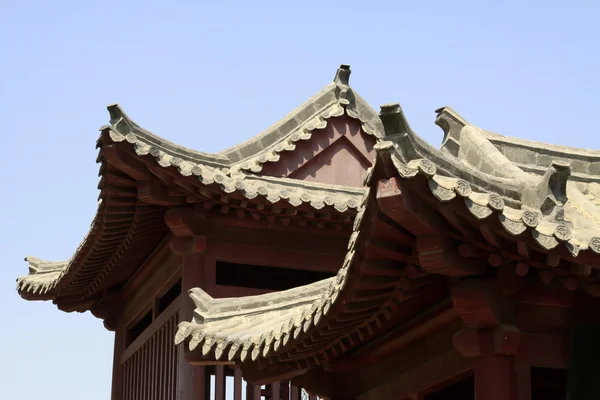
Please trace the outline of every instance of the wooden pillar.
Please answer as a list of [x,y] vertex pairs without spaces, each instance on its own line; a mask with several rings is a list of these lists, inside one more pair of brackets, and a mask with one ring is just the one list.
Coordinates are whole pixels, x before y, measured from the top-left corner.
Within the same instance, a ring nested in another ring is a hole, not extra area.
[[[181,308],[179,315],[179,321],[191,321],[193,316],[194,308],[194,303],[188,295],[188,290],[194,287],[201,287],[205,285],[203,277],[204,273],[204,253],[202,248],[202,252],[191,251],[183,255]],[[204,400],[205,394],[205,368],[202,366],[194,366],[186,361],[186,343],[179,345],[178,358],[179,369],[178,384],[178,400]],[[198,237],[183,239],[187,242],[193,242],[198,240]],[[197,248],[191,243],[187,243],[185,247],[192,249]]]
[[122,400],[123,396],[123,385],[124,381],[123,370],[123,366],[121,362],[121,357],[126,345],[126,329],[119,329],[115,331],[113,362],[112,380],[111,395],[111,400]]
[[235,369],[234,367],[234,375],[233,400],[242,400],[242,373],[240,368],[236,367]]
[[512,325],[507,325],[505,321],[513,321],[514,304],[511,299],[503,295],[501,288],[496,281],[489,279],[474,279],[463,281],[452,287],[451,294],[454,308],[465,323],[467,327],[453,337],[454,346],[464,357],[475,357],[475,400],[517,400],[517,394],[525,390],[518,390],[517,372],[515,368],[515,358],[520,342],[521,334],[518,328]]
[[[201,234],[206,225],[206,216],[191,207],[169,209],[165,216],[165,221],[170,228],[174,236],[171,240],[170,245],[171,250],[174,254],[182,256],[182,275],[181,282],[182,288],[181,305],[179,315],[179,321],[192,321],[195,306],[187,292],[193,287],[205,287],[205,275],[204,254],[206,246],[206,237]],[[206,394],[205,367],[192,365],[186,361],[187,348],[185,343],[178,346],[178,365],[177,400],[205,400]]]
[[517,398],[519,400],[532,400],[531,370],[531,366],[523,364],[516,364],[515,367],[516,380]]
[[568,370],[567,400],[593,400],[600,399],[600,324],[596,323],[579,323],[574,325],[571,334],[570,358]]
[[493,329],[479,329],[479,342],[481,355],[476,359],[475,374],[475,400],[517,400],[516,393],[516,376],[514,366],[514,358],[510,355],[496,354],[494,339],[495,333]]

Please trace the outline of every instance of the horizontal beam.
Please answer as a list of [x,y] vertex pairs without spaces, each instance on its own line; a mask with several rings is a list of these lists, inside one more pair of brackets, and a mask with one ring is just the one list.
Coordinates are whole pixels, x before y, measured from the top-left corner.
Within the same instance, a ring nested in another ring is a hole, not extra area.
[[569,345],[569,335],[548,335],[525,333],[521,333],[519,348],[515,356],[515,360],[517,363],[541,367],[559,369],[566,369],[568,365]]
[[450,350],[426,362],[419,364],[414,368],[358,396],[357,400],[403,399],[408,398],[413,394],[422,392],[451,380],[458,376],[466,373],[474,367],[474,359],[466,358],[462,356],[455,350]]

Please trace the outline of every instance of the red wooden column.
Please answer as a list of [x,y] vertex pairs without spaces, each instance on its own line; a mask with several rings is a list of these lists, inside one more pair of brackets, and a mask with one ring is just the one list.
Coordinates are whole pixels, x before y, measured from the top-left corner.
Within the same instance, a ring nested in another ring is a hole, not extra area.
[[514,366],[514,360],[511,354],[504,354],[496,351],[498,346],[502,344],[503,337],[497,338],[500,340],[495,340],[495,337],[503,334],[502,330],[494,329],[478,329],[478,337],[481,354],[476,360],[475,373],[475,400],[517,400],[516,376]]
[[495,281],[482,279],[474,279],[461,282],[452,288],[452,296],[453,306],[465,323],[467,327],[454,336],[453,341],[456,348],[464,357],[476,357],[475,370],[475,400],[529,400],[526,386],[527,382],[517,378],[517,370],[515,366],[515,356],[520,343],[521,334],[518,327],[502,323],[513,320],[514,305],[502,292]]
[[[179,314],[179,321],[192,321],[195,305],[187,293],[192,287],[205,287],[205,278],[204,253],[206,246],[206,236],[202,235],[205,229],[206,223],[205,215],[192,208],[174,208],[168,210],[165,216],[165,221],[170,228],[174,236],[171,240],[170,245],[171,250],[174,254],[182,256],[182,285],[181,306]],[[195,366],[186,361],[187,349],[185,343],[178,346],[178,361],[177,400],[205,400],[205,370],[203,366]]]
[[531,372],[531,366],[523,364],[516,364],[515,367],[517,394],[517,400],[532,400]]
[[121,359],[122,354],[126,346],[126,333],[125,329],[119,329],[115,331],[113,362],[111,400],[122,400],[123,396],[123,385],[124,381],[123,370]]

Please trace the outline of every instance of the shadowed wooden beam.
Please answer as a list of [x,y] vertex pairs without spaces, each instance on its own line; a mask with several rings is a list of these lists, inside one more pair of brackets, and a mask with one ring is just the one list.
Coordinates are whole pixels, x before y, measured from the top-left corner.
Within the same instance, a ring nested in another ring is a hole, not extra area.
[[557,285],[546,285],[539,282],[525,282],[516,300],[519,303],[565,308],[569,308],[573,305],[574,297],[574,293],[563,289]]
[[515,357],[517,363],[527,365],[533,365],[547,368],[564,369],[568,367],[569,339],[568,335],[546,334],[521,333],[520,345]]
[[156,179],[139,159],[132,154],[119,148],[117,144],[103,145],[100,151],[100,156],[104,157],[108,163],[137,181],[151,181]]
[[[510,330],[508,332],[513,338],[509,351],[503,350],[495,352],[500,354],[513,352],[515,357],[515,362],[519,364],[528,365],[534,365],[547,368],[563,369],[567,367],[568,363],[569,345],[569,339],[568,335],[549,334],[538,334],[522,332],[514,332]],[[478,330],[473,328],[466,328],[457,333],[453,338],[453,342],[457,350],[465,357],[477,357],[481,355],[481,350]],[[503,335],[497,332],[495,337],[494,346],[500,349],[504,344]],[[515,333],[518,333],[518,338],[514,338]]]
[[288,380],[293,380],[306,374],[310,370],[306,369],[299,369],[294,366],[288,366],[284,365],[276,367],[262,368],[253,363],[247,363],[240,365],[243,377],[248,384],[252,384],[258,386],[266,385],[274,382]]
[[149,181],[138,181],[137,188],[138,198],[143,202],[147,204],[153,204],[165,206],[174,206],[183,205],[187,203],[185,199],[180,196],[173,196],[168,194],[168,189],[157,182]]
[[514,304],[511,299],[502,294],[502,290],[498,283],[495,279],[469,279],[454,284],[451,288],[451,297],[454,309],[463,320],[467,326],[476,328],[489,327],[493,327],[505,323],[512,323],[514,316]]
[[470,358],[465,358],[453,349],[429,360],[418,364],[412,369],[381,385],[375,387],[358,396],[356,400],[402,399],[407,397],[409,398],[415,393],[419,393],[452,379],[470,370],[474,367],[474,360]]
[[206,232],[206,230],[208,223],[206,219],[207,211],[205,208],[197,206],[189,206],[185,207],[169,208],[165,214],[165,221],[173,233],[177,237],[189,237]]
[[444,233],[447,229],[446,225],[431,210],[424,207],[422,202],[407,190],[403,191],[397,178],[378,181],[377,190],[377,201],[381,210],[386,216],[413,233],[416,237],[416,246],[418,253],[419,264],[426,272],[451,276],[462,276],[477,275],[485,272],[486,266],[473,261],[460,258],[456,251],[456,247],[447,237]]

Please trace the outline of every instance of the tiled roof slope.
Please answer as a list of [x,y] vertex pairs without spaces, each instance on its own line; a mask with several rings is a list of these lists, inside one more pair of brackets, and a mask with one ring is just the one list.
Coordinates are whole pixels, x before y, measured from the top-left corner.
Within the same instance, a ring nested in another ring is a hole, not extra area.
[[268,129],[247,141],[226,150],[213,154],[194,151],[161,138],[142,128],[130,119],[118,105],[109,106],[111,117],[111,125],[104,128],[111,128],[113,140],[120,142],[125,140],[135,145],[136,152],[140,155],[152,154],[160,164],[166,166],[176,164],[185,174],[190,173],[211,179],[211,173],[215,171],[229,175],[234,175],[240,171],[259,173],[264,163],[277,161],[281,152],[294,150],[296,142],[310,139],[313,131],[325,128],[330,118],[346,115],[360,121],[364,132],[377,138],[383,137],[383,128],[377,113],[349,86],[350,66],[342,65],[338,70],[333,81],[308,100]]
[[[200,345],[202,354],[211,356],[217,359],[238,360],[245,361],[249,355],[252,360],[268,357],[271,352],[277,352],[289,345],[291,339],[295,339],[311,330],[313,326],[322,328],[323,336],[327,336],[327,328],[324,317],[329,313],[338,299],[356,289],[346,285],[349,276],[362,264],[355,256],[355,249],[358,243],[368,239],[368,234],[361,230],[368,218],[364,218],[370,191],[366,190],[360,205],[344,262],[335,277],[285,291],[242,298],[214,299],[201,289],[196,287],[190,291],[190,295],[196,306],[193,320],[181,322],[175,339],[176,345],[189,339],[189,348],[193,350]],[[369,182],[371,174],[365,180]]]
[[[543,174],[527,172],[508,158],[490,140],[490,134],[470,124],[449,108],[438,109],[436,122],[446,133],[440,151],[426,143],[411,130],[398,104],[383,105],[380,116],[387,135],[375,145],[380,157],[376,168],[392,165],[395,171],[386,173],[408,181],[418,176],[425,178],[432,195],[442,204],[460,197],[476,221],[496,217],[509,235],[516,236],[530,232],[542,251],[549,251],[562,243],[575,258],[585,249],[600,254],[600,209],[570,181],[570,166],[563,160],[552,161]],[[244,362],[250,354],[252,360],[289,352],[296,342],[290,339],[313,332],[319,336],[327,327],[321,322],[323,315],[334,309],[337,300],[345,298],[352,289],[345,283],[359,265],[353,262],[354,249],[361,240],[361,230],[367,203],[363,202],[354,225],[355,229],[348,246],[348,254],[336,277],[287,291],[248,298],[226,299],[213,299],[199,288],[191,290],[190,295],[196,306],[194,320],[181,322],[174,343],[189,341],[190,350],[200,346],[207,359],[225,359]]]
[[51,262],[40,260],[34,257],[26,257],[25,259],[29,264],[29,275],[20,277],[17,280],[17,285],[20,290],[33,293],[31,294],[46,293],[53,287],[63,271],[66,269],[68,262]]
[[[223,194],[239,193],[250,200],[263,196],[269,203],[276,203],[282,200],[294,208],[306,204],[317,210],[330,207],[336,212],[355,211],[363,192],[361,188],[348,187],[257,175],[265,162],[276,162],[281,151],[294,151],[296,141],[309,140],[314,130],[325,128],[328,119],[345,114],[360,121],[364,132],[379,138],[383,137],[383,128],[377,114],[349,85],[350,67],[343,64],[338,70],[333,81],[310,99],[269,129],[248,141],[233,148],[216,154],[204,153],[186,148],[159,137],[137,125],[117,104],[109,106],[110,124],[101,127],[101,135],[98,142],[101,177],[107,166],[102,154],[102,146],[114,144],[131,147],[138,157],[153,157],[161,168],[173,167],[184,177],[196,176],[202,186],[214,186]],[[17,290],[28,299],[43,299],[54,298],[60,295],[54,288],[65,286],[67,282],[58,282],[69,273],[73,276],[86,265],[87,256],[95,251],[94,245],[104,235],[111,236],[117,254],[120,244],[106,231],[103,221],[105,210],[114,205],[105,190],[101,189],[99,210],[87,236],[71,259],[60,263],[49,263],[58,266],[49,275],[30,262],[30,274],[17,279]],[[122,241],[132,237],[135,216],[140,209],[140,204],[131,204],[130,225],[121,223]],[[83,283],[77,284],[88,295],[91,289]],[[99,277],[88,275],[96,284]]]
[[[446,132],[441,151],[430,159],[434,163],[440,165],[447,161],[457,164],[448,171],[441,171],[441,176],[434,172],[431,185],[434,195],[444,202],[458,182],[466,188],[465,182],[443,176],[457,176],[456,169],[484,174],[492,183],[472,190],[466,200],[470,209],[477,218],[485,218],[495,211],[508,232],[515,235],[529,229],[536,240],[543,248],[550,249],[564,243],[573,255],[577,255],[579,251],[589,249],[600,253],[600,208],[596,199],[590,193],[600,184],[600,175],[589,174],[595,167],[596,159],[600,160],[598,152],[563,147],[530,142],[526,152],[517,152],[525,141],[508,138],[487,132],[469,123],[450,108],[439,109],[436,122]],[[586,171],[584,182],[573,182],[573,164],[581,172]],[[491,203],[488,198],[496,198]],[[495,188],[498,184],[504,188]]]

